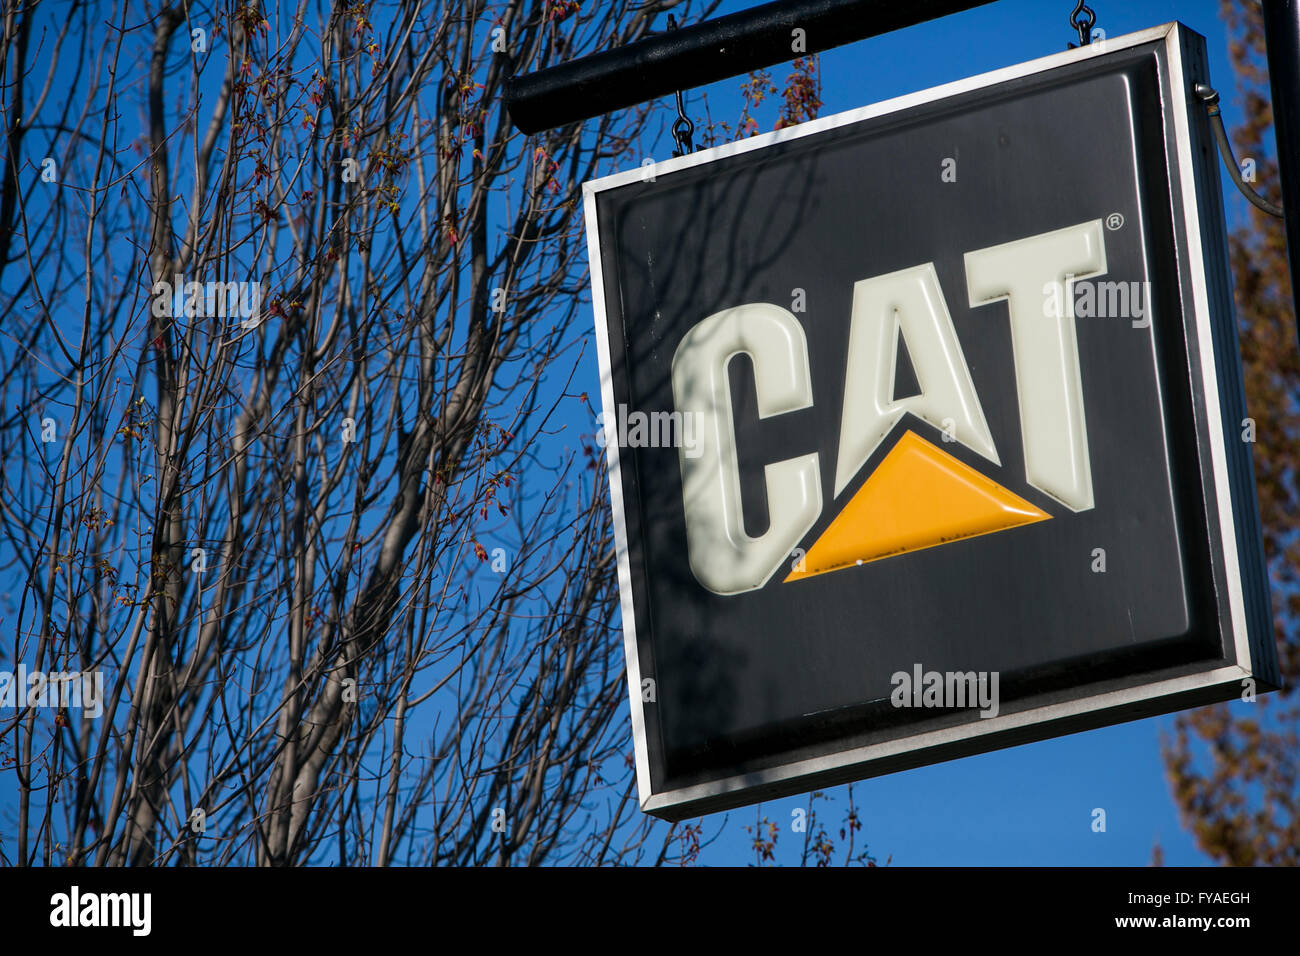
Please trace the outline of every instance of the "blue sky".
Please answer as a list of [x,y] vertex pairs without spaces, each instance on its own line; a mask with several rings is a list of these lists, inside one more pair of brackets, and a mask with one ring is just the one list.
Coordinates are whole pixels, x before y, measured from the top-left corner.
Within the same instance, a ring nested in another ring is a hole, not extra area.
[[[864,824],[860,838],[882,864],[888,856],[901,865],[1064,865],[1139,866],[1149,864],[1155,843],[1162,847],[1166,865],[1210,865],[1179,823],[1160,758],[1159,734],[1172,727],[1172,718],[1163,716],[868,780],[855,785],[854,795]],[[821,54],[823,116],[1064,50],[1075,35],[1066,21],[1074,3],[1037,0],[1002,0],[991,5]],[[1225,119],[1231,128],[1239,119],[1225,28],[1214,0],[1096,0],[1097,25],[1113,37],[1178,19],[1207,38],[1213,84],[1223,93]],[[705,818],[705,836],[713,835],[725,816],[727,824],[701,857],[703,863],[742,864],[755,859],[745,827],[761,815],[781,825],[776,851],[777,863],[797,863],[804,836],[791,831],[792,810],[808,805],[803,797],[769,802],[758,808]],[[737,91],[744,77],[688,93],[688,110],[700,125],[706,95],[712,116],[734,122],[742,104]],[[819,802],[819,813],[835,839],[845,805],[845,787],[826,792],[834,805]],[[1225,180],[1225,202],[1230,224],[1244,222],[1247,204]],[[591,395],[599,394],[594,355],[583,372]],[[1093,808],[1106,810],[1106,832],[1092,831]],[[761,130],[771,129],[776,113],[768,107],[758,113]],[[769,71],[779,87],[788,70],[781,65]],[[647,143],[644,155],[663,155],[664,145]],[[720,14],[755,5],[725,2]],[[662,115],[672,121],[666,101]]]
[[[1172,726],[1172,718],[1156,718],[882,777],[856,784],[853,794],[864,826],[858,837],[882,864],[888,856],[900,865],[1145,865],[1158,841],[1169,865],[1204,865],[1210,863],[1179,824],[1159,755],[1159,731]],[[1066,21],[1074,3],[1069,0],[1002,0],[986,7],[824,53],[821,57],[823,116],[1064,50],[1075,34]],[[1231,127],[1239,120],[1225,34],[1215,0],[1095,0],[1098,24],[1111,37],[1178,19],[1207,38],[1214,84],[1224,95],[1224,116]],[[804,835],[791,831],[792,810],[808,806],[806,796],[706,818],[704,864],[744,864],[754,859],[745,827],[761,815],[781,825],[775,862],[796,863]],[[594,398],[600,394],[593,339],[587,340],[573,384],[567,384],[568,358],[555,364],[548,387],[570,394],[564,431],[547,450],[558,457],[595,437],[594,415],[576,397],[581,391]],[[706,95],[713,118],[734,122],[741,110],[740,77],[686,94],[689,111],[700,124]],[[826,791],[831,803],[819,803],[817,812],[835,838],[847,803],[844,787]],[[1246,201],[1225,182],[1225,203],[1231,224],[1245,221]],[[670,100],[660,101],[651,133],[662,132],[671,121]],[[641,155],[666,157],[666,140],[646,138]],[[1106,833],[1092,832],[1092,811],[1099,807],[1107,811]],[[764,131],[771,128],[776,115],[770,102],[756,114]],[[588,334],[594,320],[589,303],[574,335]],[[723,3],[720,14],[755,5],[756,0]],[[484,536],[488,548],[511,541],[508,528],[500,541]],[[788,71],[779,65],[770,72],[780,86]],[[630,722],[624,709],[622,731],[630,749]]]

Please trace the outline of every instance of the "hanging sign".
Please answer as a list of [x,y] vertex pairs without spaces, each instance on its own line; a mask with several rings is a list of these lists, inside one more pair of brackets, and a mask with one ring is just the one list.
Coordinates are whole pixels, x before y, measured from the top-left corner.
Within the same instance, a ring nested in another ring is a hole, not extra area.
[[601,439],[607,447],[639,789],[644,811],[672,819],[1269,689],[1278,678],[1251,463],[1252,428],[1243,400],[1216,153],[1194,84],[1208,81],[1203,38],[1172,24],[587,183],[585,197],[602,381]]

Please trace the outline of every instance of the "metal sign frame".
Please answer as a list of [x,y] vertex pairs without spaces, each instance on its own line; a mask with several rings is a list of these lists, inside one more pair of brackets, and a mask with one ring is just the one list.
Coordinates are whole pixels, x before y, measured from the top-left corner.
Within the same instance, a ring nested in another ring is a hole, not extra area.
[[[1194,313],[1195,341],[1188,341],[1193,400],[1208,429],[1212,484],[1205,485],[1226,571],[1227,593],[1218,597],[1230,610],[1232,658],[1189,670],[1187,666],[1042,694],[994,717],[901,736],[868,746],[783,764],[698,785],[668,789],[658,784],[646,742],[647,721],[654,719],[642,701],[642,648],[633,596],[633,574],[618,441],[606,443],[640,807],[655,816],[676,819],[1045,738],[1238,697],[1247,679],[1260,691],[1277,688],[1279,681],[1252,468],[1247,449],[1230,445],[1244,408],[1217,161],[1206,120],[1192,87],[1208,80],[1202,39],[1178,24],[1167,24],[791,127],[656,163],[649,171],[657,178],[850,124],[885,116],[1146,44],[1162,48],[1162,102],[1177,150],[1168,157],[1171,192],[1176,182],[1175,235],[1186,240],[1177,255],[1191,282],[1179,281],[1185,300],[1183,314]],[[648,170],[639,168],[583,184],[603,406],[616,408],[604,262],[596,203],[600,193],[643,180]]]

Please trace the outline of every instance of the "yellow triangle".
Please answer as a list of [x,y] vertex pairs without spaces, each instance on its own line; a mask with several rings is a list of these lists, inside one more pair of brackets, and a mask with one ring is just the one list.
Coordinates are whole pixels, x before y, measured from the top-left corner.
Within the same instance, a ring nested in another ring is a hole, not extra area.
[[793,572],[785,578],[787,582],[957,540],[1045,520],[1051,516],[911,431],[907,431],[804,556],[803,570]]

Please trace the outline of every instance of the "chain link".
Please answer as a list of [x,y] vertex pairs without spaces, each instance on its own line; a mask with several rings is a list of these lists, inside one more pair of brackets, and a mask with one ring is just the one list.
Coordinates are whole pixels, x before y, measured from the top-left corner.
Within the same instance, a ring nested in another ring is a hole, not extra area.
[[[674,158],[693,152],[693,134],[695,127],[685,112],[682,92],[678,89],[676,96],[677,117],[672,126],[672,134],[677,147],[673,154]],[[669,13],[667,21],[669,31],[679,28],[674,14]]]
[[1091,41],[1091,32],[1096,23],[1096,16],[1094,11],[1085,4],[1084,0],[1079,0],[1069,17],[1070,24],[1075,30],[1078,36],[1080,46],[1088,45]]

